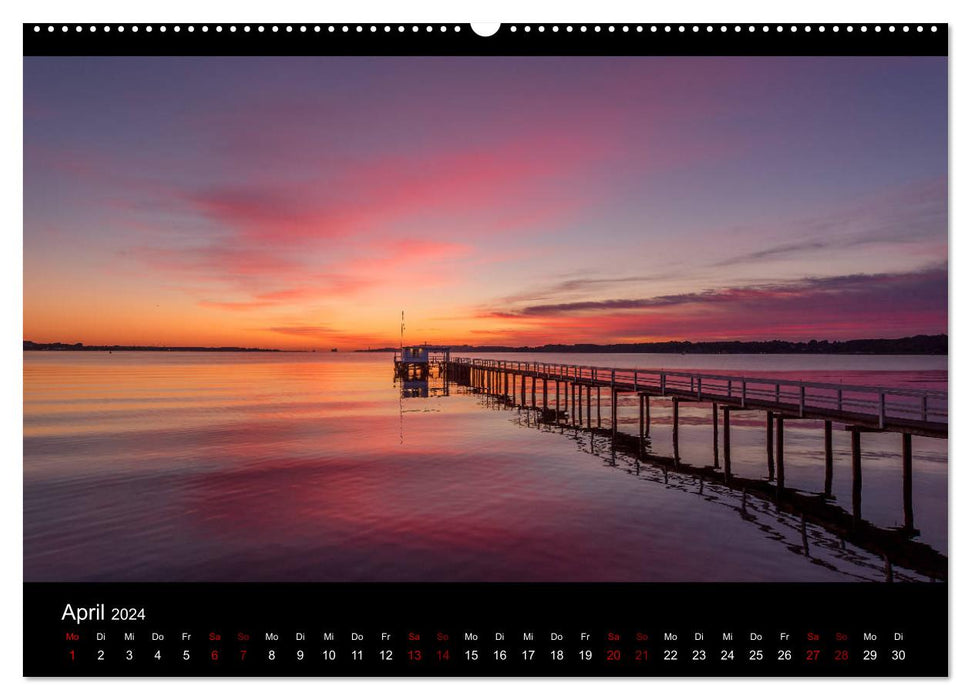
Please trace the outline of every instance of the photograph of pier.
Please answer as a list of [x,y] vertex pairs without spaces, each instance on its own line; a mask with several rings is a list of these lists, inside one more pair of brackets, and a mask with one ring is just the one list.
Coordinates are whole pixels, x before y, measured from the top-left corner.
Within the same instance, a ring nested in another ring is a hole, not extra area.
[[24,62],[24,568],[26,581],[816,581],[944,582],[948,573],[948,256],[947,61],[932,57],[251,57],[26,58]]

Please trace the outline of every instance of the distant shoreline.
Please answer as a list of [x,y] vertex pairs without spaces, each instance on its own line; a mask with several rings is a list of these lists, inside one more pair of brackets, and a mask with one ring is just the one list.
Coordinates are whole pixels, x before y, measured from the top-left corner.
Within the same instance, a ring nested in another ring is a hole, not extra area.
[[[892,339],[859,339],[843,341],[706,341],[700,342],[680,341],[616,344],[548,344],[540,346],[489,346],[455,345],[449,346],[452,353],[538,353],[561,354],[774,354],[849,355],[919,355],[948,356],[948,335],[935,335],[921,335]],[[23,351],[159,352],[235,352],[239,353],[328,352],[324,350],[285,350],[269,348],[186,346],[86,345],[79,343],[40,343],[24,340]],[[386,353],[399,351],[397,347],[355,349],[353,353]]]
[[[859,339],[843,341],[713,341],[694,342],[688,341],[676,341],[649,343],[607,344],[548,344],[540,346],[487,346],[453,345],[449,347],[452,353],[460,352],[471,353],[477,352],[500,353],[504,352],[566,354],[625,354],[793,354],[860,355],[948,355],[948,335],[935,335],[921,335],[892,339]],[[390,352],[399,348],[385,347],[354,352]]]

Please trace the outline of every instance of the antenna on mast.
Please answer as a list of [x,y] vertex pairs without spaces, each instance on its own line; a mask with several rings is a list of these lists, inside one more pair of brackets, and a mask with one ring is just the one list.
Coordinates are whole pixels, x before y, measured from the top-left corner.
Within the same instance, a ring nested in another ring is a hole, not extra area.
[[400,337],[400,349],[403,349],[403,335],[405,328],[405,313],[403,309],[401,313]]

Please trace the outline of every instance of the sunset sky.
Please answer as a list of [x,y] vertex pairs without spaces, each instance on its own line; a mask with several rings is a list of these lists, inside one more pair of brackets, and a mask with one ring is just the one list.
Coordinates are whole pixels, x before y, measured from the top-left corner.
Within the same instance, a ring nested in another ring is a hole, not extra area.
[[947,332],[947,66],[945,58],[175,58],[24,58],[24,338],[40,342],[257,346],[295,349],[397,345],[401,309],[407,313],[406,342],[513,344],[731,339],[843,339]]

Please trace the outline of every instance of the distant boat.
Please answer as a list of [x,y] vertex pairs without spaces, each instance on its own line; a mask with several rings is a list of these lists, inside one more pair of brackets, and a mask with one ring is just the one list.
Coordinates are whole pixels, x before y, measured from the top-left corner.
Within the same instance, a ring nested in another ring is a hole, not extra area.
[[333,348],[332,347],[331,352],[338,352],[338,349],[337,348]]

